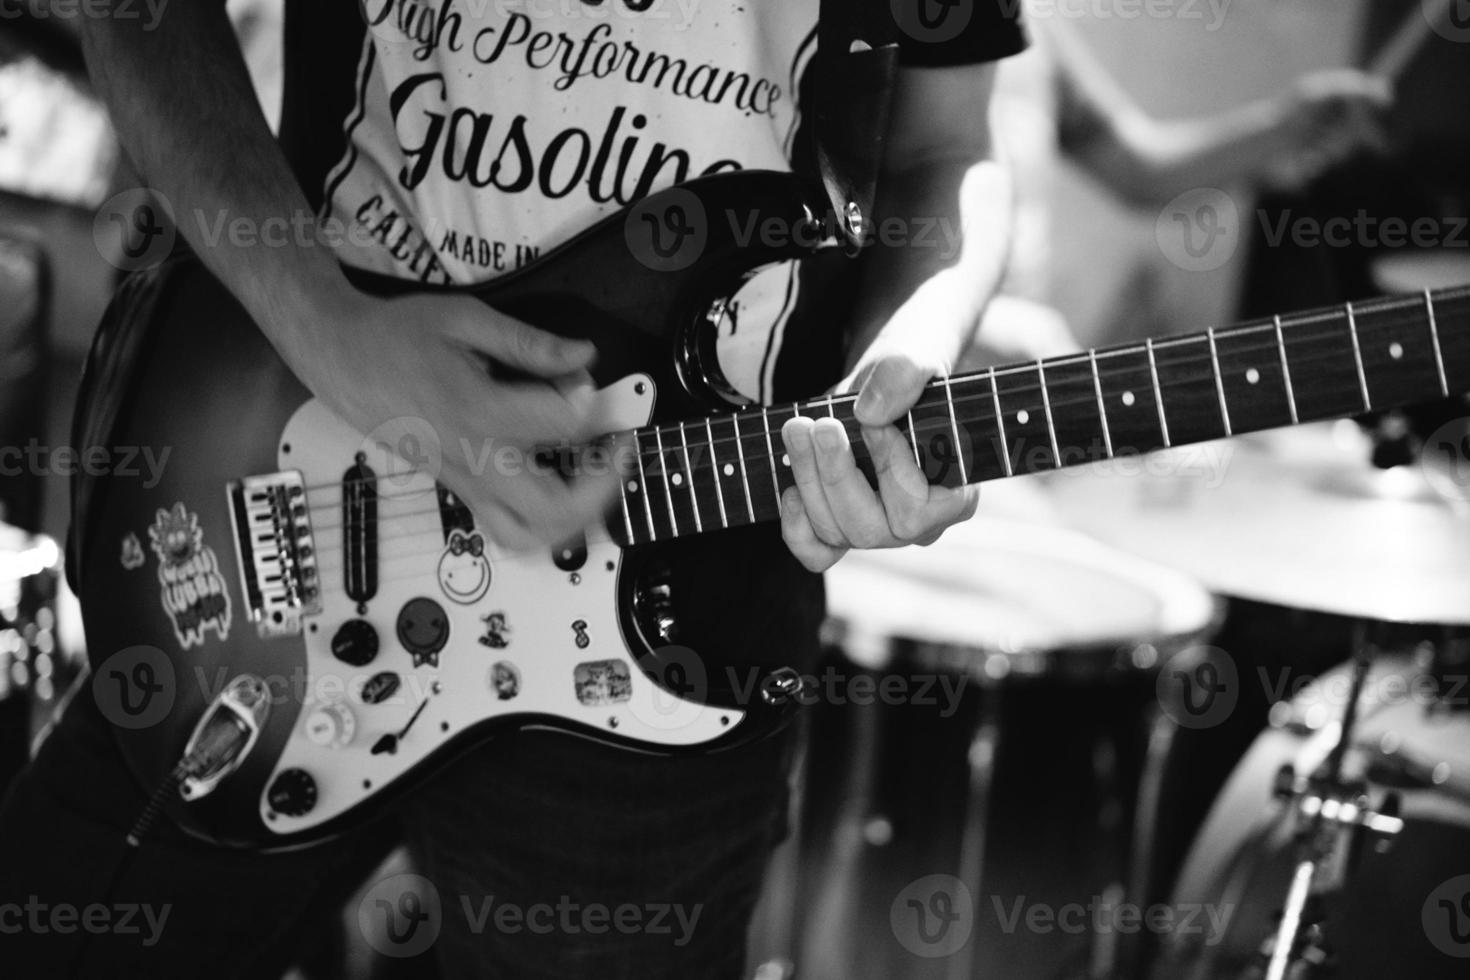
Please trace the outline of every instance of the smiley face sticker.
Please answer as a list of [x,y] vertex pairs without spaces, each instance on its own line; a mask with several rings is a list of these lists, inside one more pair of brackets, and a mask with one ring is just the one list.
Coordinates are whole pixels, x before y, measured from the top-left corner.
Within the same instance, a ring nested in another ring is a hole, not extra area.
[[439,584],[446,597],[455,603],[467,605],[477,602],[488,593],[492,579],[492,569],[485,551],[484,537],[478,532],[467,532],[456,529],[450,533],[447,546],[441,557],[438,568]]

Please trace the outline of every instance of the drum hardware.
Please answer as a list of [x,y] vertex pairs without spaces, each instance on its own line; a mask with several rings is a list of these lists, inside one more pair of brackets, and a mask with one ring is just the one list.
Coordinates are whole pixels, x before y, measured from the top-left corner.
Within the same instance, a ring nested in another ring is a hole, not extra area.
[[[1339,721],[1326,721],[1315,708],[1296,703],[1289,718],[1284,714],[1273,719],[1273,729],[1321,746],[1314,767],[1312,750],[1302,752],[1302,761],[1278,767],[1271,793],[1280,807],[1279,815],[1256,824],[1236,857],[1215,867],[1228,870],[1211,897],[1236,907],[1249,897],[1241,859],[1279,836],[1272,825],[1289,829],[1291,869],[1275,929],[1257,947],[1257,960],[1231,976],[1252,980],[1320,980],[1337,976],[1339,967],[1328,930],[1327,901],[1345,891],[1366,848],[1384,854],[1404,830],[1399,789],[1431,789],[1446,783],[1449,763],[1431,766],[1403,755],[1393,728],[1385,729],[1370,742],[1360,723],[1370,674],[1381,648],[1376,639],[1390,634],[1392,626],[1359,621],[1355,626],[1348,687]],[[1349,753],[1358,761],[1367,749],[1368,760],[1349,766]],[[1188,976],[1224,976],[1212,971]],[[1189,869],[1181,880],[1189,886]],[[1208,824],[1200,838],[1211,832]]]

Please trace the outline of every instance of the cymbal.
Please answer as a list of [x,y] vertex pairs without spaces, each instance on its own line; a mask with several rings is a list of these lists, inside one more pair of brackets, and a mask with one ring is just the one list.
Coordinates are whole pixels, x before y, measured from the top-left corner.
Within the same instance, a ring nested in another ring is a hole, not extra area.
[[1217,593],[1325,613],[1392,622],[1470,625],[1470,498],[1431,463],[1380,470],[1370,465],[1367,438],[1350,421],[1239,438],[1050,474],[1045,481],[1064,521],[1117,548],[1189,573]]

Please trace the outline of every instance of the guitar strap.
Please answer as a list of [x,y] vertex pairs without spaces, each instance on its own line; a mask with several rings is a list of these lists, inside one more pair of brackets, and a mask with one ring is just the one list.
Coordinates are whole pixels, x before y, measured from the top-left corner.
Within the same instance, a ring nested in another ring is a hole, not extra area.
[[863,243],[866,222],[871,220],[883,156],[899,53],[890,0],[821,0],[816,61],[815,108],[816,155],[820,176],[850,251],[856,251]]

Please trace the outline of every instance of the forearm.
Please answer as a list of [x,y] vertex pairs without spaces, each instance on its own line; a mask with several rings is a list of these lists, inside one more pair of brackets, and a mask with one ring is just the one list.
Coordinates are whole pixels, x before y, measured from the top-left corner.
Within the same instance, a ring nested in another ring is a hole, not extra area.
[[1165,201],[1189,189],[1255,180],[1286,146],[1279,129],[1280,111],[1271,101],[1258,101],[1208,117],[1170,121],[1155,121],[1139,116],[1120,120],[1113,128],[1113,140],[1097,144],[1085,160],[1090,169],[1124,197],[1144,204]]
[[[329,292],[348,288],[331,251],[300,229],[311,227],[311,210],[263,116],[222,1],[192,0],[174,5],[148,30],[140,19],[115,17],[83,18],[82,42],[94,83],[107,102],[123,146],[146,181],[171,203],[179,231],[211,271],[234,293],[286,358],[308,345],[300,313]],[[231,224],[252,229],[250,236],[233,235]],[[261,232],[268,228],[276,231],[267,245]]]
[[949,367],[967,343],[1002,277],[1008,253],[1013,207],[1010,177],[999,162],[987,158],[976,160],[939,160],[884,174],[878,208],[878,225],[851,333],[850,362],[856,362],[886,327],[893,326],[896,341]]

